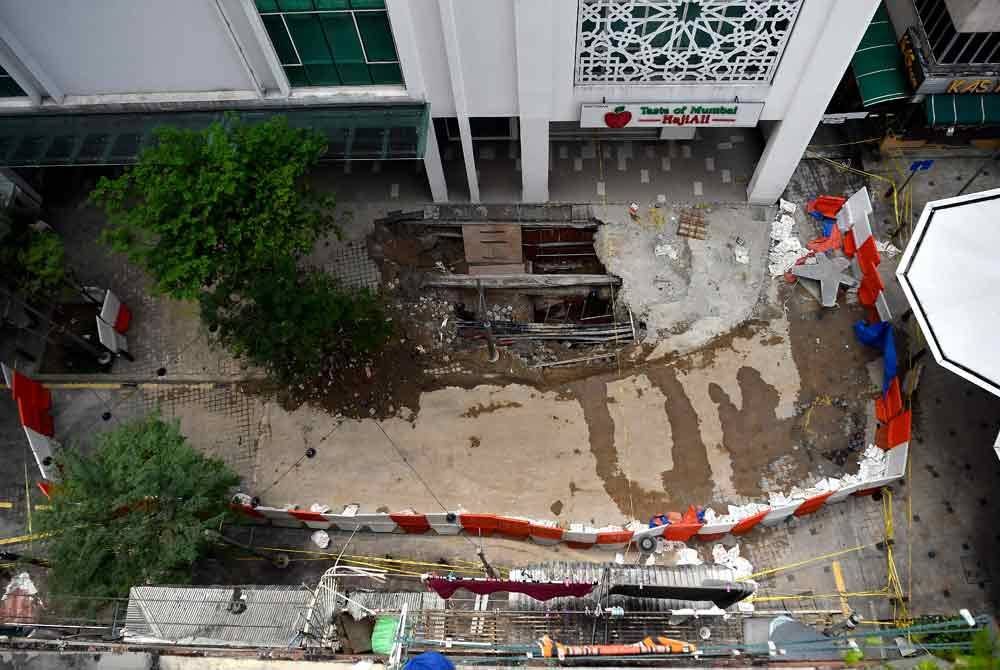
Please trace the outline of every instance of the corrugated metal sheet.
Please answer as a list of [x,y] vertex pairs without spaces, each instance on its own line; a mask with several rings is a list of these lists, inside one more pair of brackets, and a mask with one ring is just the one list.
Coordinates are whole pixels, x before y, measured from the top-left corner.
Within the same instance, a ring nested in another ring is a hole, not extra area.
[[400,611],[405,603],[409,612],[418,612],[424,610],[445,610],[445,601],[434,592],[385,592],[353,591],[346,594],[352,602],[348,603],[348,612],[357,620],[370,614],[362,609],[358,605],[373,611],[390,613]]
[[[299,633],[304,627],[312,598],[311,592],[299,587],[258,586],[176,587],[143,586],[130,589],[124,634],[126,641],[160,641],[199,645],[247,646],[258,647],[283,647],[298,643]],[[230,609],[238,590],[246,609],[234,614]]]
[[[598,583],[598,587],[586,598],[559,598],[544,602],[537,601],[523,594],[509,594],[510,610],[545,611],[582,611],[594,608],[599,602],[607,607],[622,607],[628,612],[669,612],[673,610],[692,609],[708,610],[715,608],[712,602],[632,597],[617,595],[606,596],[600,584],[606,580],[611,584],[637,584],[667,586],[699,587],[709,580],[735,581],[735,574],[731,569],[714,565],[668,567],[664,566],[633,566],[580,562],[553,561],[545,563],[526,566],[512,572],[512,578],[529,578],[541,581],[564,581]],[[728,611],[736,611],[734,605]]]

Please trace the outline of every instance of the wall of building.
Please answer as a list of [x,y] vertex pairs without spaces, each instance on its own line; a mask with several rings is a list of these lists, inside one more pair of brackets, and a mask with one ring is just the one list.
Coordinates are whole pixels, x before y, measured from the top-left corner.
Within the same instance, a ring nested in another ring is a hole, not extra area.
[[[770,81],[744,84],[706,82],[677,84],[576,84],[579,0],[386,0],[405,85],[291,89],[252,0],[172,0],[163,3],[129,0],[0,0],[0,63],[27,90],[28,98],[0,100],[6,110],[41,106],[80,111],[162,104],[199,106],[242,105],[316,105],[409,102],[429,102],[432,117],[458,117],[472,199],[477,200],[476,166],[471,150],[470,117],[520,117],[522,158],[533,167],[522,172],[524,192],[533,201],[547,200],[548,123],[579,121],[581,104],[605,102],[764,102],[761,119],[783,123],[765,155],[768,166],[783,165],[764,181],[756,177],[751,184],[768,199],[788,181],[783,175],[797,161],[843,73],[866,23],[863,16],[878,0],[853,0],[834,4],[827,0],[804,0]],[[829,35],[833,22],[849,27],[850,40]],[[442,171],[434,154],[426,161],[429,176]],[[431,185],[437,200],[446,191],[443,182]]]
[[[531,51],[532,63],[544,58],[552,74],[549,111],[551,121],[573,121],[579,119],[580,105],[608,100],[631,102],[670,100],[729,101],[738,98],[744,101],[770,101],[772,88],[785,95],[794,88],[803,66],[796,52],[807,49],[822,26],[816,23],[796,24],[789,46],[792,58],[783,59],[772,84],[751,84],[721,85],[712,83],[669,85],[575,85],[575,68],[577,28],[577,0],[547,0],[543,3],[532,3],[528,11],[545,39],[541,44],[517,45],[514,18],[515,0],[461,0],[455,14],[469,116],[517,116],[521,108],[517,96],[517,74],[519,51]],[[455,108],[448,72],[448,60],[441,32],[438,0],[411,0],[414,32],[426,81],[426,93],[435,117],[454,116]],[[764,119],[780,119],[787,99],[782,94],[766,107]]]
[[6,0],[0,3],[0,22],[57,89],[65,95],[247,90],[254,88],[213,0],[171,0],[167,2],[137,2],[133,0],[103,0],[98,4],[73,0]]

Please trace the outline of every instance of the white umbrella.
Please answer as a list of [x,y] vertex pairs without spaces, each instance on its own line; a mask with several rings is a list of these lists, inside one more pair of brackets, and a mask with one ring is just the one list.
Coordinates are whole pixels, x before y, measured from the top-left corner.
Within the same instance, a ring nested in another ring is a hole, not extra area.
[[897,269],[897,277],[933,355],[940,365],[1000,397],[1000,188],[988,191],[929,202],[924,209]]

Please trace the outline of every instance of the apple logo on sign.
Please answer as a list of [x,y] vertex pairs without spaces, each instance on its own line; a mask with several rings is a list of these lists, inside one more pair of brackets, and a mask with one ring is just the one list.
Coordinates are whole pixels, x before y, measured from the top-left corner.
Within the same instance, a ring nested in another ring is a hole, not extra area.
[[630,122],[632,118],[631,112],[625,110],[625,106],[617,106],[613,112],[609,112],[604,115],[604,120],[607,127],[616,129],[625,127]]

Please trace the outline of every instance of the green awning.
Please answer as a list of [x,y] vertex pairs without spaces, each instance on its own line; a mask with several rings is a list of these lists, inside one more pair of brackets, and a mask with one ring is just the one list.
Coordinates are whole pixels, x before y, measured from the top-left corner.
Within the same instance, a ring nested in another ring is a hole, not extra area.
[[924,105],[929,126],[965,126],[995,124],[1000,124],[1000,94],[987,95],[930,95],[926,96]]
[[[151,114],[20,115],[0,117],[0,167],[80,165],[120,165],[135,162],[143,148],[154,142],[153,131],[158,126],[173,126],[197,130],[224,119],[224,112],[178,112]],[[329,143],[326,160],[416,159],[423,157],[429,120],[429,111],[427,105],[385,105],[381,106],[343,106],[319,108],[239,111],[234,114],[244,122],[261,122],[274,115],[284,115],[293,127],[311,128],[326,134]]]
[[893,100],[909,97],[907,86],[902,55],[896,41],[895,33],[883,2],[879,7],[861,41],[851,63],[861,96],[862,102],[865,107]]

